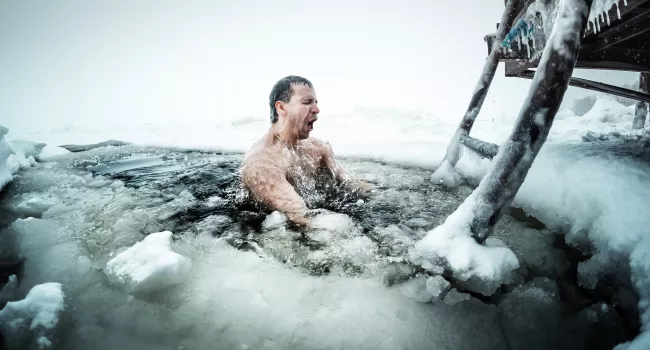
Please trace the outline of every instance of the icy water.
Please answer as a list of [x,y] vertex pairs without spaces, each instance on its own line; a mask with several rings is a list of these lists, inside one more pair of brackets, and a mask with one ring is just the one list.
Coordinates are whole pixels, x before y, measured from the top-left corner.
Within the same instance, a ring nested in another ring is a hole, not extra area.
[[[407,263],[406,253],[411,244],[439,224],[473,191],[468,185],[450,191],[431,185],[428,171],[352,159],[342,161],[351,172],[375,185],[377,192],[367,203],[348,196],[314,196],[311,201],[322,210],[314,214],[315,227],[303,237],[248,203],[239,190],[237,170],[243,155],[128,146],[115,148],[102,148],[71,154],[26,171],[9,186],[1,198],[0,258],[5,262],[26,258],[19,272],[20,290],[2,293],[3,302],[19,299],[35,284],[54,281],[63,283],[66,307],[53,340],[53,349],[566,349],[608,349],[633,336],[634,326],[608,293],[589,293],[576,285],[576,263],[586,257],[564,245],[561,236],[515,208],[498,223],[495,235],[514,251],[521,264],[514,282],[490,297],[470,292],[445,271],[440,272],[453,288],[434,298],[427,287],[428,275]],[[174,233],[173,250],[192,260],[192,270],[173,287],[143,292],[131,292],[110,280],[104,272],[107,261],[149,234],[166,230]]]

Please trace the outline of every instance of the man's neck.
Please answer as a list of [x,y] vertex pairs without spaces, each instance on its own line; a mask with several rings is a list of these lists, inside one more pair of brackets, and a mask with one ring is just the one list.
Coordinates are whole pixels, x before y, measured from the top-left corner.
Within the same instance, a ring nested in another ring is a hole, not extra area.
[[281,125],[277,124],[272,126],[271,131],[277,141],[281,142],[290,148],[295,148],[298,143],[298,138],[291,131],[286,128],[283,128]]

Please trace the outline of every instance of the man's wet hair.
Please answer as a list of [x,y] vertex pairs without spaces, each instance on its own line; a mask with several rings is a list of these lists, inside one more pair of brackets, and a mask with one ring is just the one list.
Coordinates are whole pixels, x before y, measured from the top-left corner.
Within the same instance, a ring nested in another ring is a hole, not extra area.
[[291,75],[280,79],[273,87],[269,97],[270,115],[271,123],[275,123],[278,119],[278,114],[275,105],[276,101],[282,101],[288,103],[293,93],[292,89],[292,85],[297,84],[301,84],[306,85],[311,88],[313,88],[312,83],[307,79],[299,76]]

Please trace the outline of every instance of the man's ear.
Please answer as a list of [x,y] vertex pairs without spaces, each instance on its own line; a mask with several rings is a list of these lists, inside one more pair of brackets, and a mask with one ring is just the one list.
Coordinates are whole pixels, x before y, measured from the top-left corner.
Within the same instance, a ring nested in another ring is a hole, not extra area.
[[278,116],[286,116],[287,113],[286,108],[286,104],[282,101],[276,101],[275,103],[275,107],[278,114]]

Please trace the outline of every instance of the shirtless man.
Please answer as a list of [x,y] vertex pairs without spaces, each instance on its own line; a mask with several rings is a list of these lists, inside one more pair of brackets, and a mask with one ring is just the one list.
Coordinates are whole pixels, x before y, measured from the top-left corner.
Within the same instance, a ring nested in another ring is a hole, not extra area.
[[309,135],[319,114],[318,102],[312,84],[307,79],[297,76],[287,76],[276,83],[269,97],[271,124],[269,131],[257,142],[250,149],[245,156],[242,167],[242,178],[244,186],[248,189],[252,197],[271,209],[284,213],[291,222],[302,227],[309,226],[309,220],[306,215],[310,209],[299,193],[299,189],[309,187],[308,182],[319,181],[319,173],[323,171],[328,172],[332,180],[350,190],[365,196],[371,193],[371,186],[365,182],[354,180],[337,161],[329,144]]

